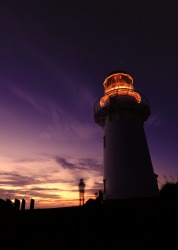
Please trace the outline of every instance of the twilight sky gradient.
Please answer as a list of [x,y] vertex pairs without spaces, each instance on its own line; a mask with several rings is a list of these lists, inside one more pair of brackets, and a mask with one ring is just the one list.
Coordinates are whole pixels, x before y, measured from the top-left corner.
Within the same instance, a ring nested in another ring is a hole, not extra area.
[[155,173],[159,175],[158,180],[160,184],[166,182],[166,178],[171,181],[176,181],[178,177],[178,114],[177,110],[178,98],[178,64],[177,60],[178,50],[178,23],[176,1],[169,0],[133,1],[103,0],[77,1],[40,1],[36,0],[16,1],[5,0],[0,2],[0,133],[0,199],[25,199],[27,209],[31,198],[35,199],[35,208],[57,207],[78,205],[78,183],[80,178],[84,178],[86,185],[86,199],[94,197],[94,193],[102,189],[103,177],[103,130],[94,122],[93,105],[104,93],[103,82],[106,76],[113,70],[122,69],[133,77],[135,89],[139,92],[147,96],[150,104],[151,116],[145,124],[145,130]]

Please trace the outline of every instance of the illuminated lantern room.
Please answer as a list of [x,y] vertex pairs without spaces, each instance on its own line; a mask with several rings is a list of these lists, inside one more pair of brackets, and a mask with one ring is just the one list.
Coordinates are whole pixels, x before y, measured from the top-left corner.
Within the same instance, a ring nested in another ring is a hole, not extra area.
[[109,75],[105,80],[103,84],[104,86],[104,93],[105,95],[101,98],[100,103],[101,107],[103,107],[108,104],[109,104],[109,98],[114,96],[131,97],[130,99],[132,98],[139,103],[141,102],[141,96],[135,90],[133,86],[133,78],[129,75],[125,73],[121,73],[117,72],[119,73],[114,73]]
[[108,75],[105,79],[103,83],[104,89],[104,96],[102,96],[99,100],[98,99],[94,105],[94,112],[95,122],[102,126],[103,127],[105,123],[105,118],[109,111],[109,113],[110,113],[115,110],[120,110],[124,108],[128,108],[136,111],[142,115],[142,119],[146,121],[150,114],[149,104],[147,98],[139,93],[135,91],[135,89],[133,85],[133,78],[128,74],[124,72],[121,72],[117,71],[119,72],[114,72]]

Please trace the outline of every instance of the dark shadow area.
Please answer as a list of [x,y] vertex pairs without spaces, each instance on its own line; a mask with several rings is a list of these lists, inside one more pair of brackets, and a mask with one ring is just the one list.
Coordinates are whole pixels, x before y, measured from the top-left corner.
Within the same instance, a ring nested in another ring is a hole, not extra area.
[[48,209],[18,210],[0,210],[1,224],[0,230],[1,240],[1,249],[12,249],[15,245],[19,249],[97,249],[151,249],[177,249],[178,199],[170,198],[169,200],[161,197],[158,198],[129,199],[113,201],[104,201],[97,206],[97,199],[92,201],[94,205],[90,206],[88,200],[88,205],[72,207]]
[[178,182],[172,183],[174,182],[168,182],[163,185],[162,186],[159,193],[160,193],[160,197],[165,198],[174,198],[178,199]]
[[96,198],[97,199],[94,199],[90,198],[84,205],[87,207],[97,207],[102,205],[103,203],[103,192],[100,190],[97,195]]

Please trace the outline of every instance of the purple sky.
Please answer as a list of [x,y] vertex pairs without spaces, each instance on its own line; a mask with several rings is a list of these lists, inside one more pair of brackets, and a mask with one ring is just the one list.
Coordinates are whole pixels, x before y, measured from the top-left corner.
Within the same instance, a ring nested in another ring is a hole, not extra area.
[[20,199],[25,198],[28,204],[30,198],[36,199],[36,207],[45,207],[68,206],[78,204],[78,183],[80,178],[84,178],[86,185],[86,199],[93,197],[95,192],[102,188],[103,174],[102,129],[94,122],[93,105],[104,93],[103,84],[104,79],[111,71],[120,69],[125,71],[133,77],[135,89],[142,94],[146,95],[150,103],[151,115],[145,125],[145,130],[155,173],[159,174],[158,183],[164,183],[167,179],[176,181],[178,177],[178,132],[178,114],[177,110],[178,96],[177,54],[178,50],[178,25],[176,1],[111,1],[37,1],[7,1],[0,2],[0,135],[0,198]]

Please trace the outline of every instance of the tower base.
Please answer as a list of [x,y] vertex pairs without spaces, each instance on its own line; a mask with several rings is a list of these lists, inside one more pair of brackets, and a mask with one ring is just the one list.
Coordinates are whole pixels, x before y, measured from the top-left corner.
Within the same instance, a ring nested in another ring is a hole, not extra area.
[[158,206],[160,203],[160,197],[158,196],[156,197],[152,197],[136,198],[118,199],[103,200],[103,206],[105,206],[107,208],[117,209],[122,209],[122,208],[127,210],[128,209],[135,209],[146,208],[146,209],[158,207]]

